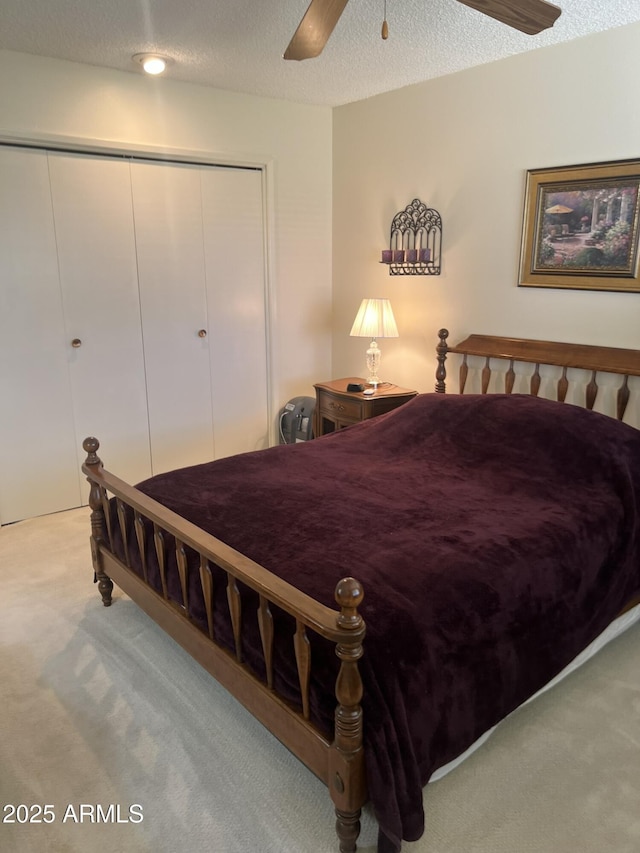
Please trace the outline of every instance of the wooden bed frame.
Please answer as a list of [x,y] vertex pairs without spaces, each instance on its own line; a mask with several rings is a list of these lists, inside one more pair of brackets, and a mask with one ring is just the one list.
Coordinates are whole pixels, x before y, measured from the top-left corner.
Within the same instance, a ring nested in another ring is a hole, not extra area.
[[[353,853],[360,830],[360,812],[367,799],[363,742],[362,683],[357,664],[363,653],[365,623],[358,610],[365,593],[355,578],[342,578],[335,590],[336,609],[328,608],[105,470],[98,455],[99,441],[88,437],[82,444],[88,455],[82,469],[90,483],[91,549],[95,578],[105,606],[111,605],[114,582],[327,785],[335,807],[337,832],[341,853]],[[535,364],[530,392],[537,395],[540,384],[539,365],[556,365],[563,369],[557,388],[558,400],[565,400],[568,368],[583,368],[592,371],[584,405],[593,408],[599,371],[624,375],[618,394],[617,416],[622,419],[629,397],[628,376],[640,376],[640,351],[509,338],[473,335],[453,348],[447,345],[448,331],[442,329],[437,348],[436,393],[446,393],[446,354],[461,353],[460,392],[464,391],[468,373],[468,356],[483,356],[482,392],[486,394],[492,374],[491,359],[506,359],[510,364],[505,376],[505,391],[510,394],[514,384],[514,362],[520,361]],[[340,666],[335,688],[336,702],[334,737],[328,738],[310,721],[309,690],[311,670],[308,631],[314,632],[334,643]],[[303,707],[292,707],[276,692],[273,682],[273,632],[272,607],[280,608],[295,619],[296,630],[292,637]],[[216,641],[213,616],[213,565],[226,572],[226,592],[236,651],[234,655]],[[263,682],[242,662],[242,621],[257,616],[267,675]],[[187,548],[199,554],[199,579],[207,611],[208,629],[204,631],[190,619]],[[145,554],[148,524],[152,526],[163,591],[159,594],[147,582]],[[173,538],[182,594],[180,605],[168,599],[166,571],[168,544]],[[106,503],[113,496],[126,559],[120,560],[114,552],[114,533]],[[238,584],[243,584],[258,593],[258,613],[243,613]],[[128,541],[125,526],[126,506],[134,515],[135,541]],[[132,569],[132,548],[141,555],[143,578]]]

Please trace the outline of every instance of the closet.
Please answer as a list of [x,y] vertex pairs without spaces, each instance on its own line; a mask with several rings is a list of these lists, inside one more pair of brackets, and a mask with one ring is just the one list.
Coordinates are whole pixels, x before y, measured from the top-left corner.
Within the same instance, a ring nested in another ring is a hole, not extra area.
[[172,468],[268,446],[266,291],[262,174],[258,170],[4,147],[0,153],[0,523],[86,504],[87,488],[80,471],[83,437],[97,435],[108,468],[132,482]]

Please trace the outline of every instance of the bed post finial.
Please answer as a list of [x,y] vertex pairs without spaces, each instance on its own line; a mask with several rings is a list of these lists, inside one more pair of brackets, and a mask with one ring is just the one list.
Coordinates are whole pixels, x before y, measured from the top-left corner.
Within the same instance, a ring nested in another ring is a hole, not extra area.
[[86,437],[82,445],[87,454],[87,458],[85,461],[85,465],[102,465],[100,458],[96,455],[100,445],[96,437]]
[[340,669],[336,682],[336,697],[338,704],[335,714],[335,737],[329,756],[329,785],[336,812],[336,830],[339,840],[341,853],[351,853],[356,850],[356,844],[360,831],[360,820],[361,808],[366,799],[363,753],[363,726],[361,702],[363,687],[357,663],[363,653],[362,641],[365,633],[365,622],[357,610],[364,597],[362,585],[351,577],[339,580],[335,592],[335,599],[340,608],[340,613],[337,618],[337,627],[347,634],[336,644],[336,653],[341,662]]
[[354,578],[349,577],[341,579],[336,587],[335,594],[336,601],[341,608],[341,612],[338,618],[338,626],[349,629],[358,628],[363,625],[362,617],[358,614],[357,609],[360,605],[364,596],[364,592],[361,584]]
[[438,365],[436,372],[436,378],[435,393],[446,393],[446,370],[445,363],[448,350],[447,339],[449,334],[448,330],[443,328],[438,331],[439,342],[436,348]]
[[[106,524],[103,503],[104,489],[89,475],[86,480],[90,483],[89,504],[91,511],[91,535],[90,540],[93,566],[94,570],[94,582],[97,582],[104,606],[110,606],[112,602],[113,583],[103,569],[100,551],[100,543],[105,540],[105,528]],[[85,462],[85,468],[102,468],[102,462],[98,456],[99,442],[95,437],[86,437],[82,445],[87,454]]]

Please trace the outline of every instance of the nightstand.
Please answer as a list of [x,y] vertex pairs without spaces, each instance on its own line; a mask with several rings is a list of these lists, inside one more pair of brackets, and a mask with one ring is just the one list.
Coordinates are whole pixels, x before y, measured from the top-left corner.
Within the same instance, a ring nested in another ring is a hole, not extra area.
[[372,396],[366,396],[361,392],[347,392],[347,384],[362,384],[367,388],[366,381],[360,378],[350,377],[316,384],[316,405],[314,419],[314,430],[316,438],[323,435],[390,411],[404,404],[417,395],[416,391],[402,388],[389,383],[381,383]]

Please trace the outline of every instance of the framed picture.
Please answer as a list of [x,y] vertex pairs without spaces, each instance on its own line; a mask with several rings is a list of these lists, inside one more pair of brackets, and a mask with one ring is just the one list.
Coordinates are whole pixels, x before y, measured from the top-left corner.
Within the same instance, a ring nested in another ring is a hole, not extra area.
[[640,195],[640,159],[605,163],[527,171],[519,286],[640,292],[638,247]]

